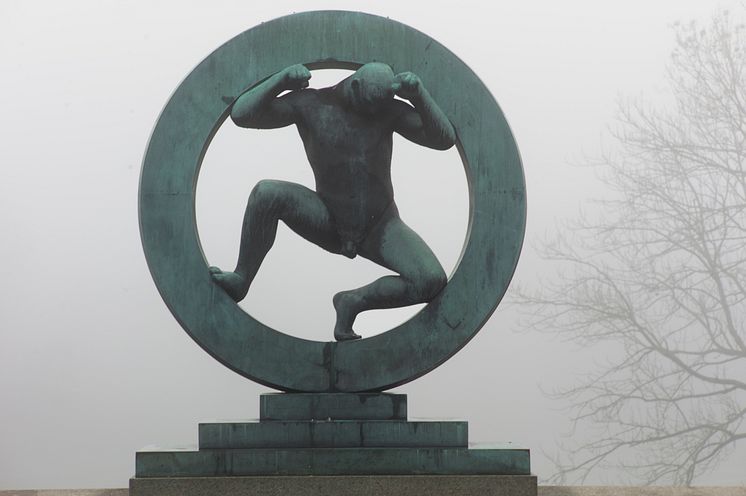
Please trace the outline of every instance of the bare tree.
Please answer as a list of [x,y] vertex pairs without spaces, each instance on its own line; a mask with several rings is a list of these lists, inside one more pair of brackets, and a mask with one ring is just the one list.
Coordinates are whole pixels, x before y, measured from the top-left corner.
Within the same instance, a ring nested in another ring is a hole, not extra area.
[[644,483],[689,484],[724,459],[739,441],[746,441],[746,113],[746,35],[727,13],[719,14],[705,28],[694,23],[675,27],[676,43],[667,72],[671,96],[669,104],[654,107],[639,99],[620,102],[618,120],[611,131],[613,150],[594,163],[615,199],[601,201],[593,220],[582,219],[544,250],[547,258],[562,262],[563,272],[537,292],[523,292],[517,300],[528,307],[528,323],[532,328],[562,334],[584,346],[613,343],[618,351],[602,369],[586,377],[581,384],[557,394],[569,402],[573,421],[599,434],[590,441],[571,447],[569,456],[559,460],[555,482],[582,481],[600,467],[617,467]]

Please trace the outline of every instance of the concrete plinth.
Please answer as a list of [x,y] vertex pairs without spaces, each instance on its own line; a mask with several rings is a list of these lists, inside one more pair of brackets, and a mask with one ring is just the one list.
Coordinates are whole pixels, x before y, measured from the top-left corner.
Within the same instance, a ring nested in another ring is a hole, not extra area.
[[[468,423],[461,421],[415,421],[406,419],[406,395],[382,393],[323,393],[317,394],[282,393],[261,395],[260,421],[208,422],[199,425],[199,446],[194,449],[144,449],[137,452],[134,484],[146,488],[180,488],[162,494],[189,494],[181,486],[198,487],[193,494],[208,494],[215,488],[216,493],[237,494],[292,494],[296,486],[305,488],[307,484],[316,484],[318,492],[302,492],[297,494],[374,494],[408,494],[510,495],[535,494],[537,480],[531,476],[529,450],[510,444],[482,446],[468,444]],[[516,492],[515,484],[524,487],[531,480],[534,493]],[[335,492],[339,484],[343,488],[352,484],[359,488],[352,492]],[[397,484],[412,485],[412,491],[405,490]],[[485,493],[485,484],[493,488]],[[232,483],[243,489],[233,489]]]
[[528,450],[505,446],[495,447],[461,448],[365,448],[255,449],[141,450],[136,453],[136,477],[170,477],[297,476],[408,475],[530,475],[530,455]]
[[514,476],[480,475],[476,476],[311,476],[173,478],[130,478],[130,496],[222,496],[228,494],[232,496],[436,496],[537,496],[537,480],[535,476]]
[[199,423],[199,449],[290,448],[419,447],[466,447],[468,443],[468,423],[463,421],[447,421],[334,420],[330,421],[264,421]]
[[260,420],[272,420],[407,420],[407,398],[405,394],[383,393],[268,393],[260,395]]

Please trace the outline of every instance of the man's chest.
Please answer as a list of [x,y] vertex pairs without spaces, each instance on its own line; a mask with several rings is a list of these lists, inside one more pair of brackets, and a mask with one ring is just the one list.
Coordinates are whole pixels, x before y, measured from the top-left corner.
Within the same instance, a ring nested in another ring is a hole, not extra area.
[[310,111],[304,116],[301,135],[306,144],[318,149],[323,149],[330,153],[361,154],[368,154],[391,142],[392,131],[385,119],[373,116],[367,116],[351,112],[336,106],[324,105]]

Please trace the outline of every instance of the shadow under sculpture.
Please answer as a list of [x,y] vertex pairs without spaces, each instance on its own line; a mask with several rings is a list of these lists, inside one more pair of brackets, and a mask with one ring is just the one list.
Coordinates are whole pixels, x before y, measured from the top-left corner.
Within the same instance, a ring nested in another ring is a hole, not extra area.
[[[336,313],[334,337],[339,341],[361,338],[352,329],[357,314],[367,310],[399,307],[431,301],[446,285],[446,275],[438,260],[422,238],[401,220],[394,199],[391,172],[393,132],[398,133],[413,142],[433,149],[446,150],[455,144],[454,128],[415,74],[406,72],[395,75],[388,65],[374,62],[363,65],[355,73],[334,86],[317,90],[307,88],[312,73],[302,64],[290,66],[244,93],[234,103],[231,112],[232,121],[240,127],[266,129],[296,125],[315,177],[316,192],[296,183],[274,180],[262,180],[252,189],[244,215],[237,266],[231,273],[210,266],[211,277],[235,302],[243,299],[275,239],[278,221],[282,221],[297,234],[330,252],[352,258],[359,255],[398,274],[383,277],[363,287],[338,293],[332,298]],[[410,104],[393,97],[408,99]]]

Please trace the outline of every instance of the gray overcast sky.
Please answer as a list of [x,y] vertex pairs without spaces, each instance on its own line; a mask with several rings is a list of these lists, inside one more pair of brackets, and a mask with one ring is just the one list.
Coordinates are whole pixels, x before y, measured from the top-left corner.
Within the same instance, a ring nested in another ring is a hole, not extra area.
[[[0,62],[3,68],[0,127],[0,225],[3,231],[0,321],[0,489],[124,486],[134,471],[134,451],[151,443],[168,447],[195,443],[197,421],[214,418],[245,418],[257,415],[259,387],[219,365],[188,338],[162,303],[149,276],[140,245],[137,223],[137,187],[140,163],[151,130],[166,99],[189,70],[223,42],[258,23],[296,11],[316,9],[359,10],[391,17],[429,34],[466,61],[492,91],[509,120],[521,150],[527,177],[529,216],[526,250],[515,279],[530,285],[540,267],[530,248],[560,219],[574,216],[584,199],[604,194],[588,171],[568,166],[574,158],[597,151],[618,94],[643,94],[654,100],[662,95],[665,64],[674,39],[669,27],[676,20],[707,19],[720,7],[736,8],[740,2],[694,0],[439,2],[277,2],[234,1],[133,3],[112,1],[0,2]],[[404,387],[414,416],[469,419],[472,441],[511,441],[533,449],[533,471],[548,476],[551,466],[541,450],[551,453],[568,426],[563,412],[540,391],[569,384],[588,356],[549,337],[511,333],[512,313],[501,307],[473,342],[438,370]],[[294,131],[242,131],[225,124],[207,153],[198,188],[198,227],[209,263],[233,264],[244,200],[256,179],[273,177],[309,183],[311,177]],[[327,339],[333,315],[329,301],[334,291],[370,280],[381,272],[366,262],[338,260],[283,231],[243,307],[274,327],[313,339]],[[397,140],[394,167],[395,186],[404,217],[423,235],[450,272],[465,238],[466,185],[456,152],[436,153]],[[373,313],[359,323],[366,336],[389,328],[413,312],[409,310]],[[726,465],[701,483],[722,484],[746,482],[736,463]],[[274,156],[259,168],[245,170],[241,156]],[[315,74],[315,84],[332,83],[337,74]],[[419,185],[426,178],[428,193]]]

